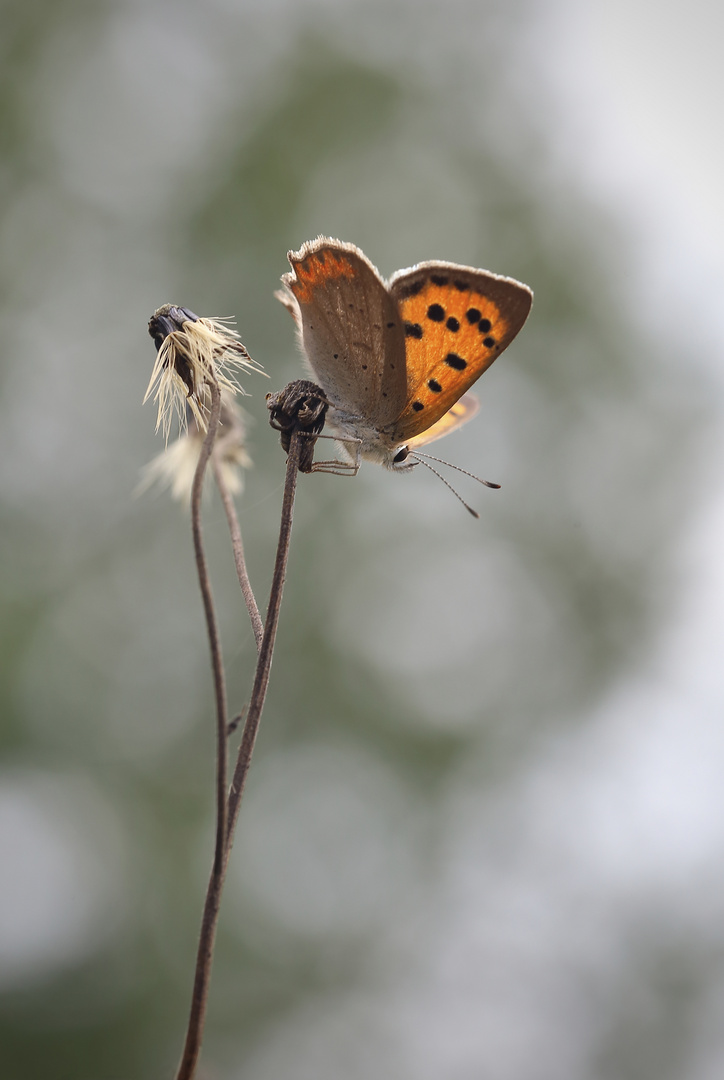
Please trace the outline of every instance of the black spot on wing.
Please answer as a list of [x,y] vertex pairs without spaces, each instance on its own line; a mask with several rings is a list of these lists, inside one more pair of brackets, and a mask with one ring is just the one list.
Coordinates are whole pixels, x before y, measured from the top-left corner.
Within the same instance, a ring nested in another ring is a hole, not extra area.
[[461,371],[467,367],[467,361],[454,352],[449,352],[445,358],[445,363],[453,369]]

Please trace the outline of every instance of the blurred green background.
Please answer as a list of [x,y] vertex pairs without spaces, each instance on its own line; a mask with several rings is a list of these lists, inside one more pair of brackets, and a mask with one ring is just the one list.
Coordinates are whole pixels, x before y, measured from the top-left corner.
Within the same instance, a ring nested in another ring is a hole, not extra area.
[[[173,1076],[185,1026],[200,911],[212,851],[214,730],[208,659],[186,513],[163,495],[132,496],[141,466],[160,449],[152,407],[140,405],[155,355],[145,324],[157,305],[174,301],[205,315],[234,315],[246,346],[270,377],[245,376],[253,464],[239,506],[252,582],[265,606],[277,532],[285,457],[266,421],[264,395],[301,374],[290,319],[273,297],[289,250],[321,233],[357,243],[384,274],[432,257],[484,267],[531,284],[536,304],[522,335],[480,383],[480,417],[439,447],[443,457],[503,484],[499,493],[458,482],[482,515],[475,523],[430,473],[399,477],[367,464],[356,479],[301,477],[289,573],[270,691],[225,893],[202,1071],[209,1080],[313,1080],[380,1077],[398,1080],[714,1080],[724,1070],[724,856],[718,555],[724,520],[716,467],[722,328],[711,308],[715,278],[669,182],[677,166],[658,175],[654,124],[641,140],[586,59],[603,41],[567,0],[333,2],[11,2],[2,4],[2,300],[2,761],[0,789],[0,1073],[8,1080],[139,1080]],[[205,522],[226,651],[232,711],[247,701],[254,654],[218,500],[208,500]],[[647,87],[646,47],[622,69]],[[702,39],[715,37],[716,7],[702,4]],[[650,8],[638,0],[628,39]],[[660,128],[680,122],[661,102]]]

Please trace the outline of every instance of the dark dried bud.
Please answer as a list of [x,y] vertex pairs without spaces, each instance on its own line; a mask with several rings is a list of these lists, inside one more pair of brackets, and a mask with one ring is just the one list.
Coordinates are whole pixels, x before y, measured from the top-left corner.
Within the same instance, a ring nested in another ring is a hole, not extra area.
[[185,322],[198,322],[198,317],[188,309],[174,305],[167,304],[156,310],[149,321],[148,328],[149,334],[153,339],[158,351],[169,334],[182,330]]
[[279,392],[268,394],[266,398],[270,416],[270,425],[281,433],[281,445],[285,452],[289,453],[292,433],[297,432],[305,436],[301,441],[299,461],[299,472],[311,473],[316,440],[314,436],[320,434],[324,426],[327,410],[330,404],[322,389],[311,381],[298,380],[289,384]]

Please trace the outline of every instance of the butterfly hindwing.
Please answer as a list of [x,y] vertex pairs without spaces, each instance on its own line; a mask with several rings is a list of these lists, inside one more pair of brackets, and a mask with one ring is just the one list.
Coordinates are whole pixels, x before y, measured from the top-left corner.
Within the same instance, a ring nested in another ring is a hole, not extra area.
[[407,445],[409,449],[419,448],[447,435],[462,426],[475,416],[479,410],[479,401],[475,395],[469,392],[463,395],[438,421],[418,435],[408,440]]
[[400,271],[390,280],[390,292],[397,301],[405,332],[405,356],[407,376],[406,405],[391,426],[392,441],[406,442],[425,432],[441,419],[509,344],[524,324],[532,304],[532,294],[527,287],[514,280],[471,268],[440,262],[426,262],[408,271]]

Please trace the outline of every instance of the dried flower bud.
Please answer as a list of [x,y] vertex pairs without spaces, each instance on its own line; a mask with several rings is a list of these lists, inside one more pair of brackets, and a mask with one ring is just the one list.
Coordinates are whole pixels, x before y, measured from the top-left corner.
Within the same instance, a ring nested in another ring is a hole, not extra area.
[[303,443],[300,449],[298,467],[300,472],[307,473],[313,471],[313,459],[316,440],[313,436],[320,434],[324,426],[329,403],[321,387],[308,380],[296,380],[277,392],[266,394],[267,407],[270,414],[269,422],[274,429],[281,432],[281,446],[288,455],[290,449],[292,433],[298,432],[305,436]]

